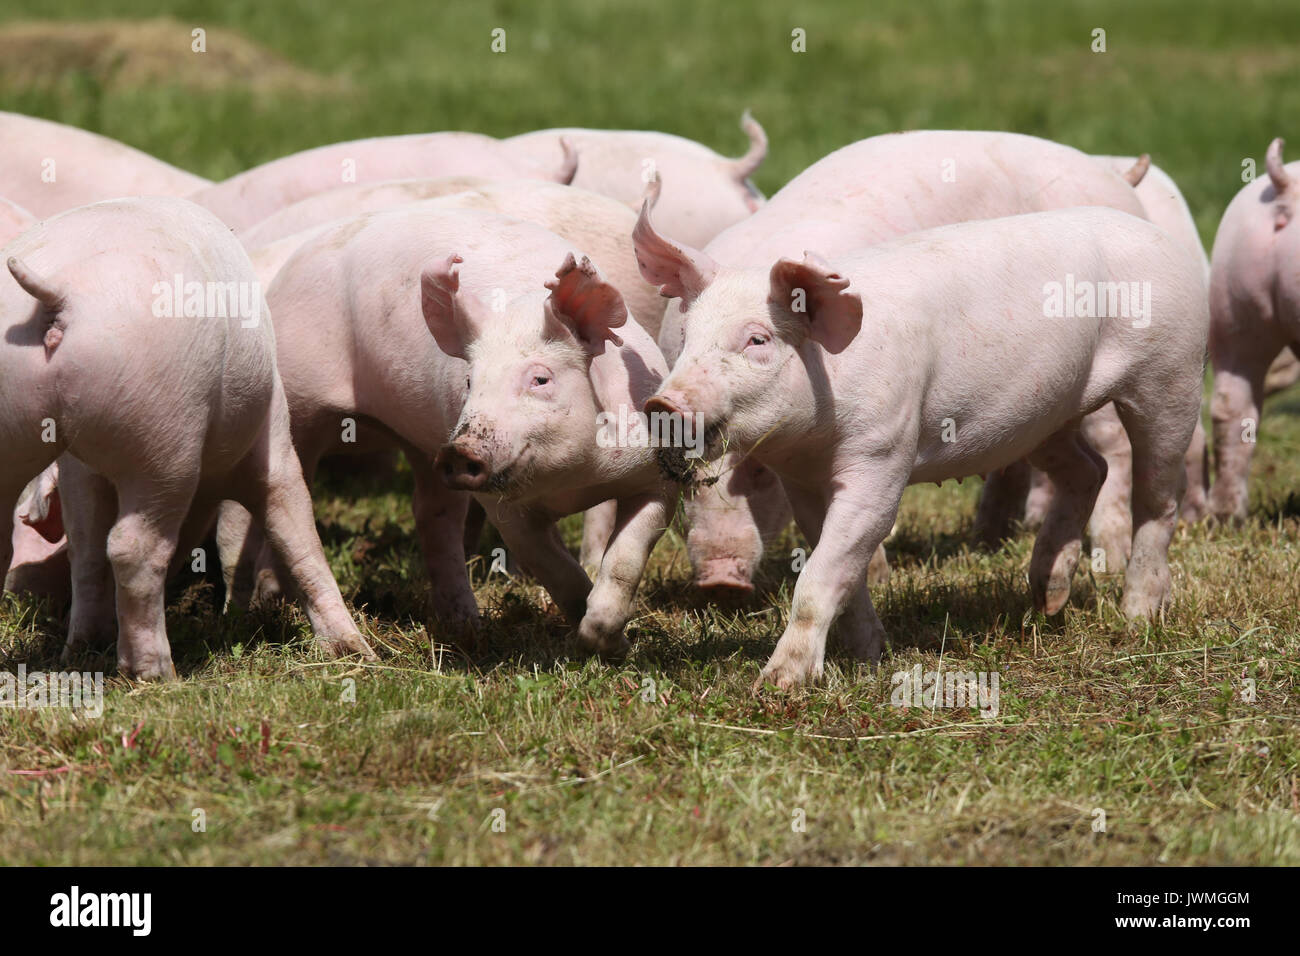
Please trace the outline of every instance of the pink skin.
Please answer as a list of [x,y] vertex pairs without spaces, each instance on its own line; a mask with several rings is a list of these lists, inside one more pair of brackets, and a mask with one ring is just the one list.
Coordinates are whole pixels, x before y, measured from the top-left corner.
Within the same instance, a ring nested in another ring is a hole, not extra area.
[[[1108,406],[1087,417],[1083,424],[1086,439],[1107,460],[1108,474],[1089,522],[1089,535],[1093,549],[1101,549],[1105,557],[1104,572],[1122,573],[1128,560],[1131,535],[1131,449],[1117,412]],[[1027,463],[988,477],[981,495],[975,526],[977,538],[991,547],[1009,535],[1013,521],[1022,520],[1027,529],[1037,529],[1043,521],[1052,493],[1050,478],[1035,470],[1030,477],[1018,473]],[[1207,284],[1210,266],[1194,220],[1177,184],[1162,170],[1148,161],[1144,173],[1134,188],[1148,220],[1160,227],[1200,264]],[[1205,516],[1208,486],[1205,434],[1199,420],[1185,458],[1188,486],[1180,516],[1191,524]],[[1138,157],[1096,156],[1094,160],[1112,172],[1131,176],[1142,168]]]
[[17,593],[23,592],[51,597],[60,602],[68,600],[71,593],[71,573],[57,485],[58,463],[46,469],[24,489],[14,513],[13,555],[5,581],[5,589]]
[[[555,602],[578,626],[584,648],[615,655],[626,647],[622,634],[644,563],[667,522],[673,486],[662,480],[651,449],[597,447],[597,414],[624,406],[637,410],[662,379],[667,367],[651,338],[629,317],[622,297],[565,240],[538,226],[491,213],[417,203],[323,226],[284,264],[268,295],[277,320],[278,362],[288,395],[295,445],[309,477],[323,454],[398,447],[411,457],[416,478],[415,518],[433,589],[430,599],[440,619],[472,625],[479,615],[466,574],[461,532],[471,494],[482,504],[513,557],[545,585]],[[617,501],[615,527],[594,585],[559,540],[554,521],[610,499]],[[357,442],[343,442],[344,418],[357,422]],[[222,560],[233,559],[237,535],[227,535]]]
[[[1123,606],[1130,618],[1153,615],[1171,596],[1167,554],[1183,486],[1183,457],[1198,413],[1208,313],[1196,290],[1198,268],[1163,232],[1143,220],[1109,209],[1075,209],[942,227],[837,258],[834,268],[811,252],[801,261],[782,257],[766,270],[728,268],[670,243],[638,242],[644,273],[686,304],[683,348],[666,383],[646,409],[701,413],[715,436],[713,454],[726,442],[751,453],[779,475],[813,550],[797,582],[786,629],[759,680],[787,688],[821,675],[828,632],[837,619],[849,650],[860,659],[879,660],[884,635],[865,581],[869,561],[890,529],[906,485],[986,473],[1027,456],[1057,483],[1052,508],[1036,543],[1029,573],[1035,605],[1050,614],[1066,604],[1087,518],[1105,475],[1105,461],[1080,438],[1079,419],[1110,401],[1116,402],[1133,443],[1135,530]],[[1071,275],[1086,281],[1150,281],[1154,313],[1145,329],[1128,319],[1053,319],[1044,317],[1045,284]],[[680,472],[680,460],[665,454],[664,467]],[[956,422],[955,440],[944,440],[948,421]]]
[[177,168],[114,140],[69,126],[19,114],[0,112],[0,142],[5,143],[5,154],[0,166],[0,193],[41,219],[81,205],[121,196],[148,195],[183,196],[210,185],[210,181]]
[[1300,206],[1300,163],[1283,164],[1282,139],[1275,139],[1269,148],[1266,163],[1267,174],[1244,187],[1230,203],[1220,223],[1212,251],[1210,292],[1211,324],[1209,347],[1215,378],[1211,408],[1215,478],[1208,501],[1211,514],[1220,521],[1239,522],[1246,518],[1249,499],[1248,476],[1270,364],[1288,346],[1300,340],[1300,228],[1293,219]]
[[412,178],[432,178],[469,175],[490,179],[536,179],[567,183],[573,176],[576,156],[569,150],[549,164],[540,164],[488,136],[460,131],[373,138],[324,146],[277,159],[195,192],[189,198],[212,211],[236,232],[242,232],[275,213],[310,196],[352,184]]
[[[0,351],[0,441],[8,452],[0,478],[0,500],[15,501],[27,480],[59,458],[59,494],[71,561],[72,595],[68,650],[112,636],[115,612],[119,672],[145,680],[175,676],[164,621],[163,582],[174,556],[197,544],[220,500],[234,497],[258,515],[301,596],[318,641],[329,651],[371,653],[348,613],[321,551],[305,486],[289,440],[287,411],[275,366],[273,334],[264,306],[256,324],[245,329],[245,318],[159,316],[155,286],[180,273],[187,282],[254,283],[248,257],[229,231],[209,213],[182,199],[156,197],[108,201],[73,210],[37,224],[4,249],[12,278],[0,285],[0,325],[7,330]],[[12,528],[0,526],[0,566],[9,567]]]
[[[641,279],[630,237],[637,217],[630,209],[612,198],[570,186],[529,180],[490,180],[457,177],[433,180],[411,180],[354,186],[322,193],[290,206],[240,236],[251,249],[255,267],[266,288],[277,270],[322,223],[420,201],[428,209],[475,209],[504,214],[543,226],[587,253],[622,295],[629,310],[635,316],[647,315],[646,332],[656,338],[663,309],[657,289]],[[614,527],[617,506],[609,501],[586,514],[580,560],[585,568],[596,569]],[[254,248],[266,240],[270,246]]]
[[[663,306],[656,288],[641,279],[630,237],[637,217],[630,209],[612,198],[575,187],[529,180],[490,180],[457,177],[433,180],[410,180],[353,186],[322,193],[290,206],[240,236],[251,249],[255,266],[266,287],[277,270],[321,223],[421,201],[425,208],[472,209],[496,212],[543,226],[587,253],[622,295],[629,310],[634,316],[648,316],[643,326],[652,338],[657,337]],[[586,513],[580,561],[585,568],[596,570],[617,518],[615,502],[607,502]],[[267,240],[271,245],[255,248]]]
[[283,242],[297,233],[299,245],[318,226],[332,221],[418,202],[432,202],[427,208],[472,209],[493,212],[541,225],[585,251],[623,295],[628,308],[646,330],[656,338],[664,305],[655,288],[640,277],[630,236],[637,218],[633,211],[609,197],[569,186],[532,180],[494,180],[466,177],[451,177],[442,179],[396,181],[357,185],[330,190],[297,202],[262,221],[239,236],[247,248],[257,250],[273,243],[280,263],[295,246]]
[[34,215],[19,205],[4,198],[0,198],[0,246],[6,245],[37,221]]
[[665,186],[656,210],[657,220],[669,234],[699,249],[725,229],[745,219],[763,204],[763,198],[749,180],[767,154],[767,138],[760,125],[746,112],[741,124],[751,142],[748,151],[738,159],[727,158],[692,140],[659,132],[576,129],[572,128],[540,130],[503,141],[539,163],[548,164],[558,161],[561,139],[571,142],[578,154],[578,167],[572,185],[614,198],[634,210],[639,208],[646,186],[657,171]]
[[[847,146],[816,163],[785,186],[757,214],[723,232],[704,249],[712,260],[732,268],[764,268],[777,258],[812,249],[833,257],[919,230],[950,223],[1081,205],[1109,206],[1140,216],[1143,210],[1127,181],[1077,150],[1040,139],[1010,133],[921,131],[875,137]],[[686,500],[688,546],[698,585],[733,590],[750,590],[753,571],[763,556],[764,528],[784,528],[787,512],[783,497],[769,481],[766,494],[752,486],[749,476],[734,474],[740,456],[728,455],[716,469],[730,477]],[[682,314],[675,305],[668,306],[658,341],[670,363],[680,353],[683,340]],[[876,580],[888,575],[883,552],[874,559]],[[664,233],[676,242],[680,238],[665,228]],[[944,181],[949,170],[956,181]]]

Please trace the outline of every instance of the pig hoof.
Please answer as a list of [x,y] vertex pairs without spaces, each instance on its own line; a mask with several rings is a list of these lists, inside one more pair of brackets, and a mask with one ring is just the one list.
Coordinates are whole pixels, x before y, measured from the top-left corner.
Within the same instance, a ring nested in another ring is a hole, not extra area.
[[331,657],[342,657],[352,655],[359,655],[367,661],[378,661],[378,656],[359,633],[341,635],[336,637],[326,637],[318,638],[318,642]]
[[577,635],[578,642],[583,651],[588,654],[594,654],[604,661],[614,663],[622,662],[630,652],[631,646],[620,626],[616,626],[611,622],[597,623],[589,613],[580,624]]
[[775,655],[762,670],[751,691],[756,694],[762,691],[766,684],[770,684],[782,691],[790,691],[808,682],[814,682],[821,679],[822,669],[809,663],[801,662],[788,658],[778,659]]
[[278,579],[273,571],[264,569],[258,573],[257,577],[248,606],[254,608],[267,606],[283,600],[283,590]]
[[1169,602],[1169,593],[1168,589],[1149,592],[1139,589],[1134,589],[1124,595],[1122,607],[1123,612],[1130,621],[1138,621],[1156,618]]
[[1047,616],[1052,616],[1060,612],[1067,602],[1070,594],[1070,583],[1068,579],[1063,582],[1054,575],[1046,582],[1035,582],[1034,589],[1034,602],[1036,609]]
[[1180,518],[1189,525],[1194,525],[1204,520],[1208,514],[1208,507],[1205,493],[1193,494],[1189,492],[1182,504],[1180,511]]
[[165,658],[157,657],[144,660],[133,663],[124,658],[119,657],[118,664],[118,671],[121,676],[144,682],[156,682],[176,680],[177,676],[173,662],[169,656]]

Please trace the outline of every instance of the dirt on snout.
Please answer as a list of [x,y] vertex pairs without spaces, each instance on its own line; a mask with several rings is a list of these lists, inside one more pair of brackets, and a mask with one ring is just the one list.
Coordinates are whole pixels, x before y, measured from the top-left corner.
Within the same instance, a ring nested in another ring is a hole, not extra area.
[[[53,88],[72,74],[87,75],[107,89],[124,89],[173,83],[199,92],[238,87],[260,92],[286,92],[312,95],[338,93],[348,88],[345,79],[320,74],[296,65],[231,30],[159,17],[143,21],[111,20],[84,22],[26,21],[0,27],[0,85],[21,88]],[[195,52],[193,30],[205,29],[204,52]]]

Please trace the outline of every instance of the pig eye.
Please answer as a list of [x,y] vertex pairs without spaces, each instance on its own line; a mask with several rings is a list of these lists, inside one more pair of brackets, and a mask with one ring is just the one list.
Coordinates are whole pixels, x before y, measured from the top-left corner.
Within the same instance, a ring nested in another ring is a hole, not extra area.
[[761,346],[766,344],[769,340],[767,336],[760,333],[752,333],[749,337],[747,344],[749,346]]
[[550,382],[550,377],[543,375],[534,375],[531,382],[532,387],[539,387],[544,386]]

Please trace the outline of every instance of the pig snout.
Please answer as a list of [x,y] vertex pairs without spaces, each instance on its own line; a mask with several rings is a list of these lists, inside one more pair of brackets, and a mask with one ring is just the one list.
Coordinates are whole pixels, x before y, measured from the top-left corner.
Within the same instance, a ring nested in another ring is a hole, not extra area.
[[664,392],[650,397],[644,404],[644,410],[648,416],[656,413],[678,415],[686,418],[691,414],[688,401],[680,392]]
[[490,476],[490,467],[485,456],[466,446],[453,443],[445,446],[440,450],[435,460],[435,470],[449,488],[466,491],[482,490],[488,483]]
[[723,558],[702,562],[696,569],[695,586],[718,599],[733,595],[738,597],[750,594],[755,590],[752,581],[753,568],[751,564],[740,558]]
[[668,426],[668,434],[680,434],[689,447],[672,444],[660,446],[656,454],[663,477],[681,484],[691,484],[698,476],[693,472],[702,454],[706,460],[709,456],[709,446],[714,436],[708,431],[696,435],[697,419],[692,407],[693,403],[681,392],[665,391],[650,397],[644,404],[643,410],[650,419],[652,428],[662,428],[669,417],[676,419],[676,425]]

